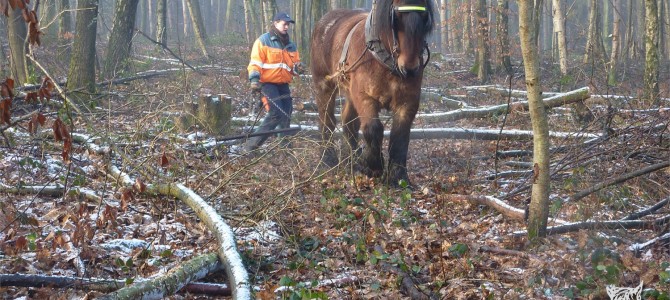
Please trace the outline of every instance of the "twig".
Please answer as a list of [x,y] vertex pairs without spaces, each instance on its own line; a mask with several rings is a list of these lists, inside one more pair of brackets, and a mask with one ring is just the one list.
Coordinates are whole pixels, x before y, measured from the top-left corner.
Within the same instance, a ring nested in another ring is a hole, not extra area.
[[570,197],[569,201],[576,201],[585,197],[606,187],[624,182],[625,181],[659,170],[663,169],[670,166],[670,161],[666,161],[661,163],[656,164],[621,175],[599,183],[586,189],[579,192]]
[[65,92],[62,88],[53,78],[49,73],[32,55],[26,53],[26,57],[30,59],[47,77],[53,79],[50,81],[52,81],[56,89],[59,93],[63,99],[63,102],[73,108],[78,114],[82,115],[81,111],[75,103],[68,98]]

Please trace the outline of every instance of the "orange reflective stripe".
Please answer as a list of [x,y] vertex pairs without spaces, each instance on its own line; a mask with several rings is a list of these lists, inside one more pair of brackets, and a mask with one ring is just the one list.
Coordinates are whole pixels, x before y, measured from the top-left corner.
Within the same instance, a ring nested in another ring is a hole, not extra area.
[[269,112],[270,108],[270,104],[267,97],[265,96],[264,95],[261,99],[261,100],[263,104],[263,108],[264,108],[266,112]]

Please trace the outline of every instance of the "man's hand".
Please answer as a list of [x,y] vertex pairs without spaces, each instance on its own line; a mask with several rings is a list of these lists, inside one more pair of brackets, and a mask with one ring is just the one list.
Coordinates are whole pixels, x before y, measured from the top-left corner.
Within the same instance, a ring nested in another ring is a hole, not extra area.
[[306,70],[304,64],[301,62],[299,62],[295,64],[293,70],[294,68],[294,73],[300,75],[304,74]]
[[261,84],[257,81],[251,81],[250,84],[250,88],[253,93],[257,93],[261,92]]

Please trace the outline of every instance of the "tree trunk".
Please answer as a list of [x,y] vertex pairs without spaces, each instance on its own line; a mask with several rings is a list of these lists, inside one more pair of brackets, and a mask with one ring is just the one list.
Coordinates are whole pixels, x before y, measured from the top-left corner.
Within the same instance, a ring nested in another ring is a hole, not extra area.
[[4,78],[9,76],[10,75],[6,73],[9,67],[8,62],[5,58],[8,57],[4,47],[5,43],[5,39],[6,33],[3,29],[6,28],[4,21],[7,19],[0,17],[0,57],[4,58],[0,61],[0,78]]
[[162,48],[167,48],[167,27],[166,29],[167,21],[167,5],[166,0],[157,0],[157,10],[156,39],[161,45]]
[[665,52],[664,51],[666,60],[670,60],[670,37],[667,35],[670,35],[670,3],[666,2],[663,2],[664,12],[664,17],[662,22],[664,25],[664,32],[661,36],[664,38]]
[[441,50],[445,55],[448,51],[449,42],[448,38],[449,32],[448,20],[447,15],[448,17],[448,11],[447,9],[448,5],[447,0],[441,0],[440,5],[440,23],[441,45]]
[[568,74],[568,70],[567,55],[568,57],[565,29],[565,17],[563,11],[563,5],[562,0],[553,0],[553,10],[554,32],[556,35],[557,41],[557,45],[559,56],[559,65],[561,73],[564,77]]
[[261,0],[262,2],[263,10],[262,8],[263,14],[263,30],[268,30],[272,25],[272,19],[274,15],[276,12],[275,7],[276,9],[276,4],[274,0]]
[[118,0],[116,4],[114,21],[107,49],[105,61],[103,66],[102,75],[103,79],[110,79],[117,76],[118,73],[128,70],[127,61],[130,55],[131,48],[139,0]]
[[477,9],[478,49],[478,60],[479,64],[478,73],[478,78],[480,82],[484,84],[488,82],[491,68],[490,64],[489,43],[489,34],[488,13],[486,0],[479,0]]
[[26,24],[22,16],[22,9],[12,9],[10,6],[9,10],[9,14],[7,18],[8,26],[8,37],[10,53],[10,70],[11,76],[14,80],[16,86],[20,86],[26,83],[29,77],[28,68],[28,64],[25,55],[27,52],[26,43],[27,29]]
[[187,4],[193,26],[194,32],[199,46],[204,56],[209,57],[209,54],[207,48],[207,37],[201,12],[198,0],[187,0]]
[[459,2],[461,0],[451,0],[450,5],[449,14],[450,12],[449,25],[450,30],[449,33],[450,49],[452,53],[462,52],[461,45],[462,40],[458,38],[462,32],[461,21],[462,14],[461,9]]
[[620,0],[613,0],[613,17],[612,36],[612,40],[610,58],[609,68],[608,75],[608,84],[611,86],[615,86],[617,83],[617,70],[620,50],[621,18],[620,12],[621,10]]
[[244,0],[243,4],[244,4],[245,27],[245,31],[247,43],[248,46],[251,47],[255,39],[252,35],[252,11],[251,0]]
[[497,33],[496,38],[498,46],[497,52],[499,56],[499,64],[498,69],[502,70],[509,76],[513,71],[510,56],[509,25],[509,0],[497,0],[498,10],[498,15],[496,19],[496,29]]
[[600,51],[603,49],[600,28],[599,23],[600,7],[597,0],[591,0],[590,4],[591,3],[589,11],[589,23],[587,39],[586,46],[583,63],[590,63],[594,65],[596,61],[604,58],[604,52]]
[[190,20],[190,16],[187,2],[190,0],[181,0],[183,27],[183,31],[184,37],[188,37],[190,34],[192,23]]
[[529,209],[528,228],[528,236],[530,240],[546,236],[546,231],[549,207],[550,178],[549,133],[546,112],[541,97],[542,88],[540,79],[539,56],[537,46],[537,37],[539,29],[539,17],[542,7],[542,0],[536,0],[533,6],[533,0],[519,0],[519,26],[522,52],[524,64],[529,103],[530,114],[533,131],[533,137],[534,153],[533,157],[534,171],[531,201]]
[[95,91],[95,66],[96,44],[97,19],[98,11],[98,0],[79,0],[77,8],[75,35],[72,51],[68,76],[67,86],[67,90],[72,93],[72,97],[77,104],[88,104],[92,95]]
[[[236,1],[228,0],[227,2],[225,16],[225,22],[221,22],[219,23],[224,23],[224,27],[222,32],[226,31],[224,30],[229,30],[231,22],[231,18],[233,9],[233,5]],[[249,2],[249,0],[244,0],[245,12],[245,18],[246,16],[246,12],[247,2]]]
[[656,0],[645,0],[645,10],[646,14],[645,29],[645,60],[644,83],[643,100],[649,101],[650,103],[657,104],[659,103],[659,86],[658,81],[659,75],[658,64],[659,66],[658,41],[659,39],[658,34],[659,30],[658,17],[658,8]]
[[470,0],[465,0],[463,7],[463,23],[462,21],[463,27],[463,51],[466,53],[470,53],[472,49],[471,36],[471,12],[472,12]]

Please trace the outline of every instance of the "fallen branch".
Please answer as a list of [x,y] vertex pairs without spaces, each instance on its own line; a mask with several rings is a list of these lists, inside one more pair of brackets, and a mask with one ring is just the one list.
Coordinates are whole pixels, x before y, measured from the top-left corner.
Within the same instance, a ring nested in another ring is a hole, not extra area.
[[[233,299],[240,300],[251,299],[251,295],[250,286],[248,280],[248,275],[237,249],[233,231],[223,220],[219,214],[196,193],[182,185],[172,184],[148,185],[145,192],[152,194],[156,193],[165,195],[169,195],[181,200],[194,210],[194,211],[213,233],[217,238],[219,245],[218,255],[229,280],[231,281]],[[117,180],[120,184],[131,187],[134,183],[127,174],[110,164],[108,170],[111,176]]]
[[232,229],[226,224],[218,213],[198,195],[181,184],[162,184],[148,187],[148,192],[157,192],[161,194],[174,196],[176,198],[181,200],[194,210],[194,211],[213,233],[219,242],[219,247],[218,254],[231,284],[234,299],[251,299],[250,287],[247,272],[242,262],[240,255],[237,250],[236,243]]
[[[354,284],[359,282],[362,280],[357,276],[348,274],[345,274],[338,276],[340,278],[319,280],[315,286],[313,285],[311,281],[302,282],[297,284],[297,286],[301,286],[310,287],[316,289],[323,287],[333,286],[340,287],[347,285]],[[292,286],[282,286],[275,289],[273,293],[280,293],[291,290],[295,288]]]
[[[533,132],[528,130],[505,130],[501,131],[497,129],[480,129],[458,128],[416,128],[410,130],[410,139],[416,140],[421,139],[452,139],[475,140],[532,140],[533,136]],[[550,137],[555,138],[593,139],[601,137],[600,135],[588,133],[572,132],[549,132]],[[301,126],[301,131],[314,132],[320,131],[317,126]],[[384,131],[384,136],[388,138],[390,135],[390,131]],[[339,127],[334,133],[341,134],[342,130]]]
[[138,282],[96,299],[110,300],[114,299],[118,300],[129,299],[161,299],[174,294],[189,283],[196,280],[203,278],[208,274],[216,270],[220,267],[217,255],[213,253],[198,256],[172,269],[165,275],[146,281]]
[[[509,105],[505,104],[480,108],[465,108],[442,113],[422,114],[417,115],[417,119],[436,122],[447,122],[467,118],[483,118],[498,114],[503,114],[511,110],[528,110],[528,101],[511,102]],[[546,108],[551,108],[587,100],[590,96],[589,87],[585,87],[580,89],[569,92],[544,99],[543,101]]]
[[541,260],[536,256],[525,252],[514,250],[501,248],[475,244],[470,244],[470,248],[478,251],[498,254],[510,256],[515,256],[524,258],[528,259]]
[[624,174],[620,176],[606,180],[579,192],[570,197],[568,201],[576,201],[585,197],[606,187],[624,182],[631,179],[659,170],[663,169],[670,166],[670,161],[666,161],[661,163],[656,164]]
[[[481,205],[485,205],[493,208],[504,216],[508,218],[523,221],[526,219],[524,210],[512,206],[508,204],[504,201],[491,196],[463,195],[453,194],[443,196],[448,200],[466,201],[473,204]],[[568,224],[568,222],[560,219],[550,218],[549,219],[550,222],[554,222],[558,224]]]
[[[656,229],[667,225],[670,221],[670,215],[652,220],[633,220],[601,221],[589,221],[573,223],[570,223],[563,225],[548,227],[547,232],[548,235],[556,234],[560,234],[582,230],[603,230],[626,229]],[[518,231],[511,234],[515,236],[521,236],[527,233],[524,231]]]
[[670,202],[670,198],[666,198],[666,199],[660,201],[654,205],[634,213],[620,220],[635,220],[640,219],[640,218],[655,212],[664,206],[669,202]]
[[637,252],[643,250],[648,247],[658,242],[664,241],[666,240],[670,240],[670,232],[669,232],[654,238],[646,242],[642,243],[638,243],[630,245],[628,248],[631,251]]

